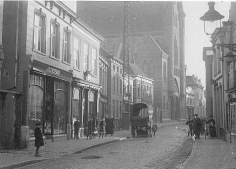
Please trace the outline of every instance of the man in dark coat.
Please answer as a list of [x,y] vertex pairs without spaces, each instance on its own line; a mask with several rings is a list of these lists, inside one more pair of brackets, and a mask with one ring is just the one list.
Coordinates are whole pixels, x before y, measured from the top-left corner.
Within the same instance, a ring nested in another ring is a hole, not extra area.
[[201,125],[201,121],[199,117],[198,118],[198,114],[196,114],[194,115],[193,124],[193,134],[195,134],[196,139],[200,139]]
[[216,132],[215,123],[215,119],[214,121],[212,114],[211,116],[210,114],[209,119],[206,123],[207,124],[209,124],[209,128],[210,138],[212,138],[216,137]]
[[38,151],[40,147],[40,146],[44,146],[44,143],[42,133],[40,128],[41,124],[40,123],[36,123],[36,126],[34,134],[35,136],[35,142],[36,152],[35,156],[37,157],[41,157],[38,152]]
[[76,120],[74,123],[74,139],[79,139],[78,134],[80,126],[80,122],[77,117]]
[[92,139],[91,135],[93,130],[92,127],[93,129],[93,123],[92,125],[93,122],[91,117],[88,122],[88,129],[87,136],[87,140],[90,139]]

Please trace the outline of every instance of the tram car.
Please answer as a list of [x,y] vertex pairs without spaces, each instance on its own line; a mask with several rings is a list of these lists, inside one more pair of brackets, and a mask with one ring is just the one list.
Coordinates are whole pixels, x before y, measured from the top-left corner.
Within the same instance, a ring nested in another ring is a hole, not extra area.
[[151,118],[150,118],[148,114],[147,113],[145,117],[140,116],[140,111],[143,109],[148,109],[148,106],[144,103],[137,103],[133,105],[133,107],[131,115],[131,130],[132,136],[133,138],[138,137],[152,137],[153,132],[152,129],[153,122]]

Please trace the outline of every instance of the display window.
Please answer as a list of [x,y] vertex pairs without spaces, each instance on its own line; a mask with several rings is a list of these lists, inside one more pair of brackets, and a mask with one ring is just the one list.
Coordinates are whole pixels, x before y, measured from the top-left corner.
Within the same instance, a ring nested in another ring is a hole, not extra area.
[[30,75],[30,79],[29,96],[29,103],[30,107],[28,116],[28,120],[29,132],[30,136],[34,136],[34,130],[36,126],[36,123],[40,123],[42,124],[43,117],[44,99],[44,78],[40,76],[34,75]]

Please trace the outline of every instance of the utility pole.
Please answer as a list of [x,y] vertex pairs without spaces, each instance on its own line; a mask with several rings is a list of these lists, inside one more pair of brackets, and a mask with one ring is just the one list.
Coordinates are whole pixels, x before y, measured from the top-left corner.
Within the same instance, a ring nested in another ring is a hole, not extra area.
[[[124,21],[123,40],[123,114],[122,116],[123,124],[122,128],[125,129],[128,127],[129,130],[129,126],[127,126],[123,123],[126,122],[128,121],[124,118],[131,117],[130,112],[131,112],[130,103],[131,96],[130,89],[130,75],[129,68],[130,70],[129,47],[129,2],[125,1],[124,2]],[[127,113],[129,113],[129,116],[126,116]],[[126,110],[126,106],[127,104],[127,108]],[[125,85],[127,84],[127,86]],[[127,80],[127,83],[126,82]]]

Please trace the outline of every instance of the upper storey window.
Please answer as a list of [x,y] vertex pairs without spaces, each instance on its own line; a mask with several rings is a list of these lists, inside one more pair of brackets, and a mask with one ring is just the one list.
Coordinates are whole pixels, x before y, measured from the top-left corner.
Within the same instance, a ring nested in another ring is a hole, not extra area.
[[35,12],[34,21],[34,33],[33,48],[38,51],[44,53],[46,52],[45,47],[46,43],[45,38],[45,34],[46,30],[45,25],[45,15],[42,14],[38,12]]

